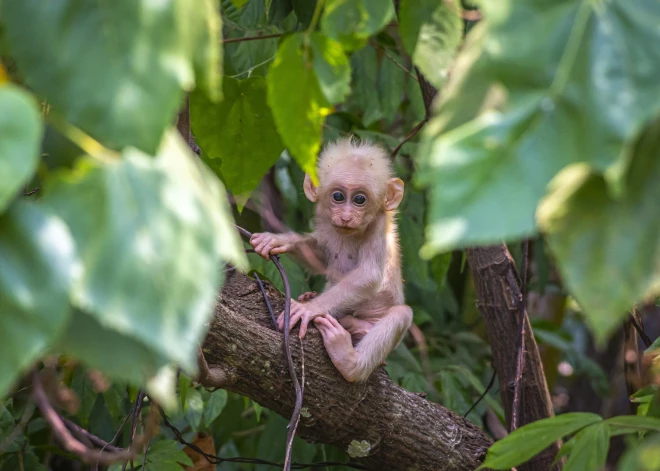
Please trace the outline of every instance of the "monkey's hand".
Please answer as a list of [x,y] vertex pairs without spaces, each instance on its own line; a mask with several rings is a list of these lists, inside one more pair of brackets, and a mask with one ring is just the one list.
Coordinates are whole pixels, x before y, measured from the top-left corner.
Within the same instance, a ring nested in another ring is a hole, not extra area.
[[313,291],[309,292],[304,293],[298,297],[298,301],[301,302],[306,302],[317,297],[318,296],[317,292]]
[[288,252],[292,249],[294,244],[291,242],[290,238],[285,235],[279,234],[267,233],[254,233],[250,239],[250,243],[254,248],[255,252],[267,260],[270,260],[270,254],[280,254]]
[[[324,315],[324,312],[319,309],[313,302],[301,303],[292,299],[291,302],[291,312],[289,324],[289,331],[297,324],[298,320],[301,322],[299,334],[299,338],[303,339],[306,334],[309,322],[318,317]],[[285,314],[283,311],[278,318],[278,326],[280,330],[284,330],[284,318]]]

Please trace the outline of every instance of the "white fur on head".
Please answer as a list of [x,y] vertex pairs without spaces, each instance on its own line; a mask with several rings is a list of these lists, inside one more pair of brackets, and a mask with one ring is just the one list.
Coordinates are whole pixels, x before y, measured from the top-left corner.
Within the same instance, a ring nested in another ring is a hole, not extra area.
[[385,182],[394,176],[389,156],[384,149],[380,146],[365,140],[359,140],[353,136],[340,139],[328,144],[323,150],[318,159],[318,174],[321,187],[328,182],[328,174],[332,172],[334,174],[341,173],[344,167],[353,171],[362,169],[372,177],[375,182]]

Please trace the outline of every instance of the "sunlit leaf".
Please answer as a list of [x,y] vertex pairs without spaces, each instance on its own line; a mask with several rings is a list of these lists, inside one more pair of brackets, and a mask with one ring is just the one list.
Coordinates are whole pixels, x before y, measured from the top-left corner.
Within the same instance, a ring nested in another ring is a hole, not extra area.
[[490,447],[485,461],[478,469],[490,468],[495,469],[507,469],[525,462],[564,436],[574,433],[589,425],[602,421],[601,417],[595,414],[578,412],[565,414],[540,420],[519,428],[503,439],[498,441]]
[[268,101],[273,113],[278,131],[290,153],[299,164],[304,171],[316,178],[316,158],[320,148],[323,122],[329,111],[329,105],[320,87],[312,62],[312,51],[306,48],[304,34],[296,33],[283,40],[278,49],[277,55],[272,65],[267,78],[268,86]]
[[76,262],[74,244],[70,234],[63,222],[57,218],[46,214],[39,207],[17,200],[0,218],[0,307],[0,398],[5,395],[18,375],[26,370],[45,350],[66,324],[69,317],[68,289],[75,270]]
[[350,81],[351,77],[349,61],[340,44],[319,33],[313,33],[310,37],[314,69],[321,89],[325,97],[329,103],[334,104],[341,103],[350,92]]
[[0,16],[12,55],[30,85],[71,122],[111,148],[121,149],[126,145],[133,145],[149,153],[155,152],[166,128],[170,126],[176,111],[182,104],[183,91],[191,89],[195,82],[195,72],[212,96],[217,94],[220,66],[219,16],[212,0],[174,0],[166,2],[155,2],[148,0],[116,0],[109,6],[101,3],[76,0],[53,1],[46,7],[38,0],[0,1]]
[[460,14],[462,7],[459,1],[439,2],[432,0],[402,0],[399,13],[401,37],[406,50],[427,80],[437,88],[442,86],[447,76],[447,70],[461,42],[463,33],[463,21]]
[[[425,143],[419,157],[420,183],[432,188],[426,256],[452,248],[529,236],[536,231],[534,212],[548,184],[560,169],[572,162],[585,162],[604,174],[614,190],[623,191],[622,177],[629,162],[630,146],[640,131],[660,110],[660,84],[647,78],[660,68],[660,51],[656,48],[640,48],[635,45],[657,43],[660,39],[660,31],[654,26],[660,19],[660,5],[656,2],[629,2],[621,1],[590,3],[575,1],[549,3],[528,1],[514,2],[485,2],[482,10],[488,21],[483,41],[475,41],[463,52],[475,65],[463,78],[463,83],[474,83],[470,88],[457,86],[443,92],[443,102],[437,109],[438,117],[425,128]],[[499,114],[481,114],[483,98],[490,82],[502,84],[499,102]],[[448,118],[456,121],[456,116],[475,120],[448,132]],[[480,98],[468,107],[459,98],[466,92]]]
[[355,50],[363,46],[368,38],[376,33],[386,25],[394,16],[394,3],[387,0],[330,0],[326,2],[321,24],[323,32],[332,38],[338,41],[348,50]]
[[195,91],[190,95],[190,108],[191,124],[197,143],[201,148],[207,164],[213,169],[217,168],[229,190],[244,201],[258,185],[262,178],[277,160],[284,147],[276,130],[272,115],[267,103],[266,80],[260,77],[253,77],[243,80],[225,78],[223,85],[223,100],[215,104],[210,101],[205,94]]
[[[73,234],[83,265],[82,275],[75,281],[71,297],[76,305],[95,317],[103,327],[133,338],[161,356],[190,370],[194,369],[198,342],[212,313],[221,274],[220,260],[229,260],[243,267],[245,262],[240,242],[233,226],[221,183],[190,152],[177,133],[169,132],[156,159],[130,148],[114,161],[99,163],[89,158],[81,159],[73,171],[61,173],[47,188],[43,202],[67,222]],[[107,355],[115,355],[114,348]]]
[[42,128],[36,102],[29,94],[12,85],[5,84],[0,86],[0,213],[6,208],[11,200],[34,172],[38,162],[39,147],[42,133]]

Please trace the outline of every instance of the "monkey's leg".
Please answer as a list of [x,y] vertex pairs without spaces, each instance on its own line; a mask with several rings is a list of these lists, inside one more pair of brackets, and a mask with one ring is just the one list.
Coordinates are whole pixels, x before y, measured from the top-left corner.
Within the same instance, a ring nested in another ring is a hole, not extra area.
[[316,322],[323,337],[326,349],[333,363],[345,379],[350,382],[366,380],[369,376],[379,365],[383,363],[389,354],[399,343],[412,322],[412,310],[405,305],[391,307],[384,316],[377,322],[354,348],[351,341],[349,332],[342,327],[337,320],[329,317],[317,318]]

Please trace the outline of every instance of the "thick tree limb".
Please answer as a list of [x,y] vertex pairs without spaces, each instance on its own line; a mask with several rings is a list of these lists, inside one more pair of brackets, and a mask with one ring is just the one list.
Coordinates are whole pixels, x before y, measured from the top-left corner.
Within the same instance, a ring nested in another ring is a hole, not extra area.
[[[298,435],[310,442],[331,444],[347,451],[352,443],[354,448],[364,449],[366,456],[356,457],[356,461],[375,470],[474,470],[481,462],[491,441],[480,429],[460,416],[396,385],[383,370],[376,371],[365,384],[347,383],[331,363],[316,329],[312,328],[304,340],[305,362],[305,389],[302,414]],[[203,350],[210,372],[219,367],[232,380],[225,384],[225,389],[247,396],[287,418],[291,416],[295,401],[295,395],[282,349],[283,336],[274,330],[260,291],[254,280],[233,271],[223,289]],[[276,313],[282,310],[283,298],[271,285],[265,285]],[[292,339],[292,351],[298,375],[301,367],[299,342],[296,334]]]

